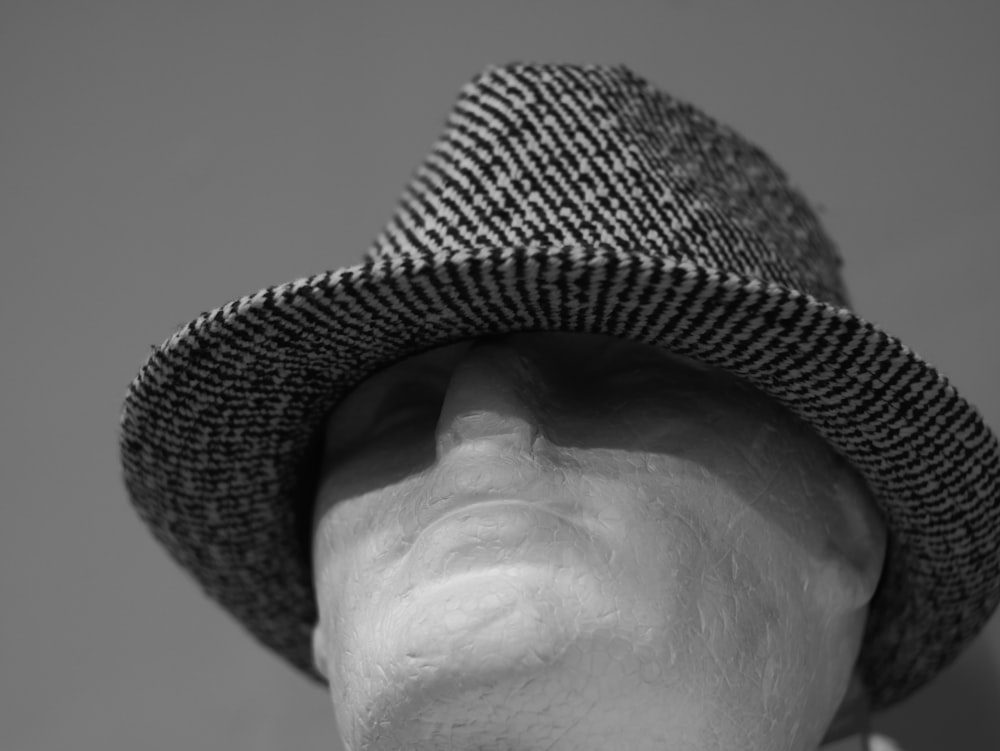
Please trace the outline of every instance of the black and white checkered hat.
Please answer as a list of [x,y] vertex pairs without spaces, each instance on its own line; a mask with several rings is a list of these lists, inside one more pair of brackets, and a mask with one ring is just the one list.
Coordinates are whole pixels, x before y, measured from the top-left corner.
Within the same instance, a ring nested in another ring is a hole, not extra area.
[[121,422],[121,449],[126,487],[137,510],[169,553],[258,639],[312,677],[311,632],[315,617],[307,534],[319,431],[328,412],[354,385],[386,364],[430,348],[476,336],[522,331],[590,332],[643,342],[725,369],[769,394],[810,424],[858,468],[874,491],[891,534],[887,562],[870,614],[860,662],[875,709],[897,701],[935,676],[984,625],[1000,600],[1000,451],[995,437],[943,376],[894,338],[848,310],[836,252],[807,203],[761,150],[691,106],[659,91],[624,67],[519,65],[488,68],[463,88],[439,140],[414,175],[385,231],[376,238],[363,263],[262,290],[198,317],[153,352],[128,390]]

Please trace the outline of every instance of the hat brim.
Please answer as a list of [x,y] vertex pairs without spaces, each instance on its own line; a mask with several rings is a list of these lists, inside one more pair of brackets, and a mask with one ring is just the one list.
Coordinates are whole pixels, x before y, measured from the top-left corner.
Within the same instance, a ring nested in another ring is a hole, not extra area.
[[309,515],[317,438],[326,414],[354,385],[385,365],[426,349],[477,336],[522,331],[557,331],[611,335],[666,349],[739,375],[805,420],[862,473],[877,499],[891,536],[886,564],[869,617],[859,662],[876,710],[900,700],[937,674],[986,623],[1000,599],[1000,453],[996,438],[943,376],[894,338],[849,311],[777,285],[659,255],[602,248],[563,247],[469,250],[434,260],[409,257],[354,266],[266,289],[198,317],[153,352],[128,390],[121,420],[121,449],[126,487],[139,513],[175,560],[191,572],[206,591],[263,643],[314,679],[322,680],[312,665],[311,633],[316,617],[305,515]]

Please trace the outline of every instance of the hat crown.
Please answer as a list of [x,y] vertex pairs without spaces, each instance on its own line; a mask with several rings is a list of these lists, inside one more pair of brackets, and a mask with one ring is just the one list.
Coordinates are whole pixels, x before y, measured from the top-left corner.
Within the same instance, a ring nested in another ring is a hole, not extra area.
[[790,186],[784,172],[758,147],[689,104],[662,92],[624,66],[515,64],[488,68],[462,88],[440,137],[403,192],[396,213],[368,251],[369,261],[437,259],[454,252],[512,247],[611,247],[633,253],[665,256],[782,285],[837,305],[847,304],[837,251],[804,197]]

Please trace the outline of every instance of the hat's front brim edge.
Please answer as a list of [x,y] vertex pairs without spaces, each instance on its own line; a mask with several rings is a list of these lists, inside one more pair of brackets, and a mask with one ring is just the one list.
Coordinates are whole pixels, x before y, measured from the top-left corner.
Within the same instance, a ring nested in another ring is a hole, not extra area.
[[153,352],[128,390],[122,418],[121,449],[127,489],[137,510],[174,558],[193,574],[205,590],[265,644],[316,680],[323,680],[312,665],[310,632],[316,616],[307,545],[302,538],[302,465],[325,415],[357,382],[396,360],[448,343],[490,334],[551,331],[612,335],[659,347],[732,372],[776,399],[809,424],[857,467],[874,491],[890,532],[890,550],[859,659],[876,710],[905,698],[939,672],[986,623],[1000,598],[1000,509],[997,493],[1000,459],[996,438],[943,376],[898,341],[850,311],[780,285],[660,256],[568,247],[457,252],[445,258],[361,264],[265,289],[198,317]]

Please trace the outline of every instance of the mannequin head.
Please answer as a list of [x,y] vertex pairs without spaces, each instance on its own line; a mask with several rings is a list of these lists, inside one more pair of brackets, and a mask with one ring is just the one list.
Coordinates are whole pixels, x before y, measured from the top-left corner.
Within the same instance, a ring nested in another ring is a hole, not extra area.
[[845,698],[884,555],[885,531],[862,479],[827,444],[780,405],[729,375],[647,346],[599,336],[542,333],[513,335],[448,345],[396,363],[362,382],[329,418],[314,520],[314,571],[320,618],[314,633],[315,664],[327,676],[341,732],[348,748],[689,749],[816,749]]

